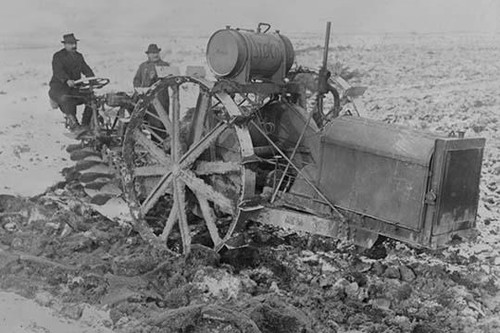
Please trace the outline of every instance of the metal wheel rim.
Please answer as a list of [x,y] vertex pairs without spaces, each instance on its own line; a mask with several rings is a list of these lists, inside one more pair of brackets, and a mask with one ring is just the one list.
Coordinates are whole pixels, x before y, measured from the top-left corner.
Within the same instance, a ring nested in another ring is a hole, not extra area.
[[[156,237],[159,243],[166,243],[166,239],[176,219],[178,221],[183,241],[183,249],[185,253],[189,252],[190,238],[188,224],[184,213],[178,213],[186,208],[178,202],[185,200],[185,188],[194,185],[194,179],[188,186],[189,178],[194,175],[186,170],[191,168],[193,164],[200,156],[197,151],[192,149],[197,147],[199,137],[195,138],[187,152],[181,153],[175,147],[171,147],[171,156],[174,160],[170,170],[163,175],[162,179],[153,191],[155,192],[154,197],[148,196],[151,200],[141,203],[137,195],[134,182],[136,169],[134,163],[134,149],[137,139],[137,131],[140,126],[150,104],[155,102],[156,94],[162,89],[169,89],[169,87],[178,87],[187,82],[197,84],[200,88],[200,93],[209,94],[210,98],[216,99],[222,106],[228,119],[226,123],[221,125],[234,131],[240,147],[241,160],[253,155],[253,147],[250,135],[246,126],[237,126],[230,121],[235,117],[242,116],[241,111],[230,96],[222,92],[211,94],[212,83],[201,79],[185,76],[178,76],[163,79],[150,89],[137,105],[132,114],[125,136],[123,148],[123,157],[130,179],[126,179],[124,187],[131,211],[132,216],[138,225],[146,226],[144,219],[151,206],[158,197],[166,194],[168,185],[164,184],[168,182],[173,184],[173,190],[174,204],[162,234]],[[238,204],[254,196],[255,182],[255,173],[242,164],[241,169],[241,192],[234,208],[233,219],[225,236],[214,237],[213,223],[206,223],[213,240],[216,250],[220,248],[230,237],[242,213]],[[196,196],[204,217],[207,209],[206,199],[204,203]],[[172,112],[172,118],[179,113],[179,106],[172,106],[169,110],[178,109]],[[172,214],[177,214],[177,219],[171,218]],[[193,151],[197,153],[197,157],[191,155]],[[194,135],[192,127],[189,136]],[[172,119],[173,123],[180,119]],[[196,109],[197,114],[201,110]],[[154,236],[151,230],[150,236]]]

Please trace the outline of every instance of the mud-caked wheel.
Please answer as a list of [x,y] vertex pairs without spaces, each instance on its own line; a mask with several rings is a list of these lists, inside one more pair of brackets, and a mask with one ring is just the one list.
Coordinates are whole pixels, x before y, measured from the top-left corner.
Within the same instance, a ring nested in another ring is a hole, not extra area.
[[215,249],[220,249],[233,232],[241,213],[240,205],[254,195],[255,174],[243,164],[245,157],[253,156],[253,147],[248,129],[244,126],[235,124],[234,120],[241,116],[239,108],[226,93],[211,93],[212,83],[192,77],[178,76],[163,79],[142,96],[131,116],[125,136],[122,156],[126,167],[124,186],[132,216],[142,236],[160,246],[164,246],[176,224],[181,235],[183,252],[189,252],[192,238],[192,228],[196,216],[202,217]]

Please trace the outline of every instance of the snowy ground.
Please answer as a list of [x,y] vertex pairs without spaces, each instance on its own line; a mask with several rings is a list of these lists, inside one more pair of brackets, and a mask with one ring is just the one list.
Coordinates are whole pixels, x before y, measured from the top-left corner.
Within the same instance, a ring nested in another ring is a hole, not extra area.
[[[443,291],[451,285],[455,293],[445,295],[459,300],[467,305],[445,306],[456,312],[441,312],[467,319],[460,327],[468,327],[471,332],[497,332],[498,325],[491,322],[498,317],[500,302],[498,295],[483,294],[483,282],[492,280],[494,290],[499,287],[500,269],[500,232],[498,222],[500,214],[500,142],[499,131],[500,49],[498,36],[474,35],[430,35],[333,36],[332,63],[338,61],[361,73],[355,80],[369,88],[362,101],[365,106],[364,116],[418,128],[448,132],[452,130],[464,130],[467,136],[481,136],[487,139],[481,186],[481,197],[478,222],[479,237],[477,242],[467,243],[453,247],[437,256],[419,255],[404,247],[394,249],[384,261],[389,267],[412,266],[422,284],[427,270],[421,267],[435,264],[449,272],[456,270],[473,281],[478,276],[480,287],[466,292],[451,283],[442,287]],[[17,45],[5,43],[0,44],[0,167],[0,193],[30,196],[43,192],[46,188],[62,178],[59,170],[71,164],[64,147],[72,142],[64,134],[61,111],[50,109],[47,96],[51,56],[61,46],[39,41]],[[139,63],[144,60],[144,50],[148,43],[155,42],[162,46],[164,59],[181,67],[203,63],[206,38],[199,35],[153,39],[122,37],[106,40],[81,41],[80,49],[97,74],[112,79],[106,91],[130,91],[133,74]],[[55,327],[42,329],[45,318],[54,314],[30,301],[6,293],[0,293],[0,332],[7,326],[14,332],[58,332]],[[347,270],[342,263],[351,264],[342,253],[320,254],[302,251],[296,259],[288,249],[283,256],[287,259],[294,257],[306,284],[322,286],[316,297],[324,297],[322,291],[341,283],[333,278]],[[304,35],[291,37],[296,49],[311,50],[299,52],[297,60],[300,64],[317,67],[322,53],[315,47],[322,44],[322,36]],[[432,298],[434,290],[446,278],[437,274],[429,277],[434,286],[422,285],[422,289],[412,295],[426,294],[429,299],[415,298],[429,303],[428,309],[438,306]],[[41,320],[21,324],[7,313],[17,313],[19,308],[32,307],[30,312],[39,313]],[[386,272],[371,276],[369,282],[381,288],[392,288],[393,278]],[[389,302],[384,298],[376,298],[373,302],[381,302],[380,308],[397,312],[396,304],[405,310],[417,305]],[[290,294],[302,292],[277,282],[268,289],[279,295]],[[362,288],[349,281],[349,285],[345,287],[348,299],[360,297]],[[397,332],[409,327],[415,328],[415,322],[408,323],[413,314],[398,315],[403,322]],[[0,233],[12,246],[26,235]],[[342,323],[342,316],[329,315],[344,329],[349,326],[362,327],[356,322]],[[336,269],[328,263],[328,254],[335,256]],[[88,235],[75,234],[78,241],[87,242]],[[308,294],[301,300],[308,304],[313,302],[312,294]],[[86,330],[73,322],[71,331]],[[32,239],[27,238],[27,243],[19,248],[30,248]],[[368,260],[372,272],[375,262]],[[321,315],[329,319],[326,308]],[[59,317],[62,309],[55,306]],[[110,259],[101,253],[104,261]],[[83,281],[93,278],[85,275]],[[320,278],[310,277],[317,273]],[[267,275],[268,271],[257,273]]]
[[2,332],[17,333],[49,332],[52,333],[102,333],[113,332],[105,327],[96,327],[97,318],[90,307],[89,307],[85,316],[79,317],[77,322],[75,319],[62,317],[49,307],[47,303],[50,299],[40,293],[35,301],[12,293],[0,292],[0,327]]

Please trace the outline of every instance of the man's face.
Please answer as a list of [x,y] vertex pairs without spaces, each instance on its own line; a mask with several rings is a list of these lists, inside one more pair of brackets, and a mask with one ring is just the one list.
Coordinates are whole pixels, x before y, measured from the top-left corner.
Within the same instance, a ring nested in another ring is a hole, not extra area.
[[64,46],[67,51],[69,51],[73,52],[77,50],[77,43],[64,43]]
[[160,54],[158,53],[149,53],[147,54],[149,61],[156,61],[160,60]]

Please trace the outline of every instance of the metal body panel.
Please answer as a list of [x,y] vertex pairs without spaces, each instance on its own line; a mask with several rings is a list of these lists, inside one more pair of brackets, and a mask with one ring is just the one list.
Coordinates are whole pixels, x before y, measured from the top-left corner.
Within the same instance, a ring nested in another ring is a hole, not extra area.
[[325,143],[338,144],[364,152],[421,165],[428,166],[430,162],[429,158],[434,146],[434,141],[438,136],[427,132],[414,130],[410,129],[406,127],[383,123],[379,121],[357,117],[341,117],[335,119],[326,127],[322,136],[321,141]]
[[342,147],[325,147],[323,151],[325,160],[332,158],[336,161],[331,160],[322,166],[320,187],[336,205],[363,215],[375,217],[391,223],[398,224],[414,230],[419,230],[421,226],[421,219],[428,172],[426,168],[418,165],[387,158]]
[[440,235],[474,227],[478,207],[479,191],[479,185],[481,170],[481,164],[485,142],[485,139],[479,139],[445,139],[437,140],[436,144],[435,161],[433,168],[434,181],[435,185],[432,189],[437,195],[435,215],[432,228],[432,236]]
[[319,186],[336,205],[359,214],[369,216],[413,230],[420,230],[422,226],[422,218],[430,161],[434,147],[434,139],[427,134],[362,118],[344,117],[332,122],[322,137],[322,157]]
[[429,133],[381,123],[373,120],[346,117],[335,120],[325,131],[322,137],[322,153],[320,175],[317,183],[320,188],[336,206],[359,215],[361,220],[349,222],[352,227],[374,232],[421,246],[432,248],[442,247],[455,235],[466,235],[474,228],[478,204],[481,167],[485,140],[473,138],[447,138]]

